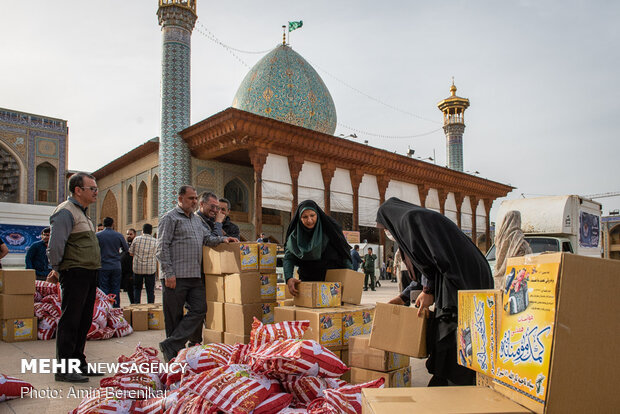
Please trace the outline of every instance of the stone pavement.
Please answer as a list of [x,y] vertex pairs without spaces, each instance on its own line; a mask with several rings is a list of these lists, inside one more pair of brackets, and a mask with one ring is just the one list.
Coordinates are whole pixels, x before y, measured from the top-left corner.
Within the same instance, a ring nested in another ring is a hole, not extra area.
[[[21,374],[21,359],[54,358],[55,354],[55,340],[35,341],[17,343],[10,343],[0,342],[0,373],[19,378],[32,383],[36,390],[36,394],[19,399],[4,402],[0,402],[0,414],[65,413],[77,407],[82,398],[76,397],[81,389],[82,392],[97,388],[102,377],[91,377],[90,382],[83,384],[72,384],[55,382],[52,374],[35,374],[31,373]],[[138,343],[157,348],[159,342],[165,338],[165,330],[152,330],[148,331],[136,332],[128,336],[101,341],[88,341],[86,345],[86,354],[89,362],[116,362],[119,355],[131,355]],[[362,303],[387,302],[397,294],[397,285],[386,280],[375,292],[369,291],[364,293]],[[413,386],[426,386],[430,378],[422,360],[412,358],[412,378]],[[128,305],[127,295],[122,292],[121,305]],[[156,289],[156,302],[161,303],[161,291]],[[143,289],[142,303],[146,303],[146,297]]]

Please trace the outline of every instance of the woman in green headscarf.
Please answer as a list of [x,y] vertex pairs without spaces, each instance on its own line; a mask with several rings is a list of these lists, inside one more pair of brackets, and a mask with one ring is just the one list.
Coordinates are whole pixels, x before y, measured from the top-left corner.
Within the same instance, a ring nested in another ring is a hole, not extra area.
[[[312,200],[307,200],[300,203],[289,225],[287,232],[283,265],[285,279],[290,292],[294,295],[298,294],[297,285],[301,281],[324,281],[327,269],[336,269],[351,268],[350,247],[345,238],[340,225],[334,219],[330,217]],[[298,272],[300,280],[293,278],[294,266],[298,266]]]

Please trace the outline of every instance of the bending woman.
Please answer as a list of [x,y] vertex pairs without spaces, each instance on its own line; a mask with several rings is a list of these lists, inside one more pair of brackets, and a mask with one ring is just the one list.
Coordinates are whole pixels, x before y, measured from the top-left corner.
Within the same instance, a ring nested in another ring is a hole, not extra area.
[[485,258],[469,237],[462,232],[451,220],[439,213],[391,197],[379,209],[377,215],[378,227],[384,228],[387,237],[398,243],[405,264],[412,275],[415,268],[421,272],[423,291],[416,300],[416,306],[420,308],[418,315],[434,303],[436,310],[432,313],[427,334],[427,345],[430,354],[426,364],[428,370],[433,376],[428,386],[449,385],[473,385],[475,381],[475,372],[457,364],[456,332],[457,328],[458,290],[473,289],[493,289],[493,281],[490,268]]
[[[298,292],[297,285],[302,281],[325,281],[326,270],[333,269],[351,268],[350,247],[345,238],[341,227],[334,219],[330,217],[312,200],[307,200],[300,203],[290,224],[287,231],[283,267],[284,274],[287,285],[291,294],[296,296]],[[293,278],[294,266],[298,266],[298,272],[300,280]]]

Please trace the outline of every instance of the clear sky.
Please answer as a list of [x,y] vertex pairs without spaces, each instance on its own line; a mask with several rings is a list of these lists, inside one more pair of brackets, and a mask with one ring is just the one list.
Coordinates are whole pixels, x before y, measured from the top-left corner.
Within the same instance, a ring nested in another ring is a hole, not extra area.
[[[223,44],[246,51],[268,51],[282,41],[282,25],[291,20],[303,20],[303,27],[291,33],[290,45],[313,65],[330,90],[336,106],[339,124],[335,135],[357,132],[360,142],[404,154],[410,146],[420,158],[436,155],[437,165],[445,165],[446,153],[441,114],[435,104],[449,95],[452,75],[458,88],[457,95],[469,98],[472,106],[465,113],[464,164],[467,171],[478,171],[481,176],[517,187],[508,197],[575,194],[584,195],[620,191],[618,176],[620,150],[618,80],[620,61],[620,3],[615,1],[534,0],[510,1],[322,1],[198,1],[198,21],[192,37],[192,124],[229,107],[245,74],[264,54],[232,53],[207,37],[215,35]],[[62,1],[36,0],[2,2],[0,6],[0,106],[69,120],[69,169],[93,171],[159,134],[160,114],[161,35],[156,16],[157,0],[68,0]],[[603,213],[620,208],[620,197],[598,199],[603,205]],[[418,138],[386,138],[382,136],[412,136],[433,132]]]

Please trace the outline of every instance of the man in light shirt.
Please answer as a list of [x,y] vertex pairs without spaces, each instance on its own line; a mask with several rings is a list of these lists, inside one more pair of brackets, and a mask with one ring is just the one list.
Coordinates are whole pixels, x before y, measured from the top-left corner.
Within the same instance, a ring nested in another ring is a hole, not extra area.
[[147,303],[154,303],[155,299],[154,293],[156,272],[157,268],[156,253],[157,241],[152,235],[153,226],[147,222],[142,229],[142,235],[134,238],[129,250],[130,255],[133,256],[134,290],[133,298],[135,303],[141,303],[141,294],[143,283],[146,287]]

